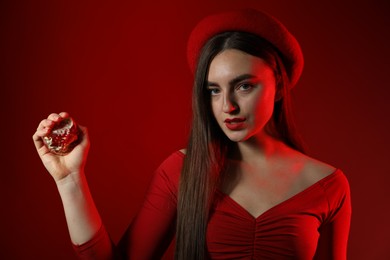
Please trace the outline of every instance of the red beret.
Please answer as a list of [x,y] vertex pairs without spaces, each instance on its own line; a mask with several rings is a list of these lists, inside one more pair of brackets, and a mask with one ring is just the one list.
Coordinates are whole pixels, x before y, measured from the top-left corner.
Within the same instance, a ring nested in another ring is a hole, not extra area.
[[268,14],[252,9],[244,9],[246,10],[234,11],[212,15],[205,18],[199,22],[192,32],[189,39],[187,51],[187,56],[191,71],[194,73],[201,49],[210,38],[220,33],[228,31],[243,31],[257,35],[265,39],[273,45],[279,52],[287,72],[288,77],[290,81],[290,87],[294,86],[298,80],[302,72],[303,66],[303,55],[299,44],[293,35],[288,31],[284,25],[275,18]]

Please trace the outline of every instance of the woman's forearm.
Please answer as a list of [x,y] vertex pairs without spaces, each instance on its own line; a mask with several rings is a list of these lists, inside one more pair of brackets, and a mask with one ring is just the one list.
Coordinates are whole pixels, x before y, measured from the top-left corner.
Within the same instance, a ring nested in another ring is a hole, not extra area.
[[69,232],[72,243],[76,245],[80,245],[92,239],[102,225],[102,222],[90,192],[84,172],[75,172],[56,182],[57,186],[63,205]]

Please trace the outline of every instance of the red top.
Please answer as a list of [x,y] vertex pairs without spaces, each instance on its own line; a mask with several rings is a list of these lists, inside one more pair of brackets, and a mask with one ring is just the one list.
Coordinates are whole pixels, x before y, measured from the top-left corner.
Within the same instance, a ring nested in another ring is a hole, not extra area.
[[[299,193],[268,210],[256,218],[251,215],[235,201],[221,192],[217,192],[216,200],[213,207],[207,230],[207,250],[211,259],[342,259],[346,259],[347,242],[350,225],[351,209],[349,183],[340,169],[322,179]],[[184,156],[181,152],[177,151],[165,160],[157,170],[147,193],[143,206],[124,235],[118,246],[113,246],[103,226],[92,240],[82,245],[74,247],[80,259],[115,259],[114,255],[123,255],[125,259],[160,259],[174,236],[178,183]]]

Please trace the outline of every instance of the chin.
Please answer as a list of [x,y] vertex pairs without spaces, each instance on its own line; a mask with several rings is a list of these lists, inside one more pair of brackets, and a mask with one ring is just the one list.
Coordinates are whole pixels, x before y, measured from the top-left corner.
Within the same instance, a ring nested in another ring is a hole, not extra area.
[[229,140],[231,140],[233,142],[243,142],[249,139],[249,137],[245,134],[247,133],[243,133],[235,132],[233,133],[225,133]]

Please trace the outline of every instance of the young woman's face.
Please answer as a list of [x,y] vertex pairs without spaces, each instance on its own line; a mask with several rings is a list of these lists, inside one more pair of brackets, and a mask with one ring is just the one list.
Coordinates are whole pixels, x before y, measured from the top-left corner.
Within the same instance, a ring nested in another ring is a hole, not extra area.
[[230,140],[237,142],[244,141],[259,134],[264,134],[264,127],[271,118],[273,111],[275,96],[275,77],[272,69],[261,59],[238,50],[233,49],[229,49],[218,54],[212,61],[210,65],[208,77],[208,87],[211,97],[211,105],[213,114],[220,127]]

